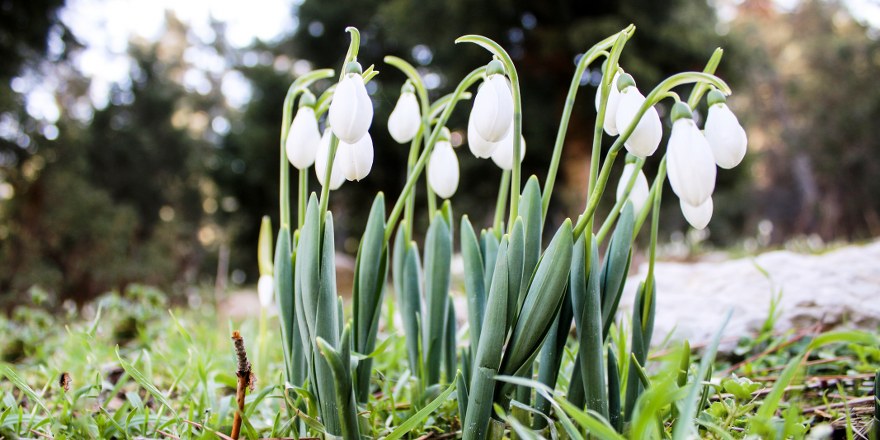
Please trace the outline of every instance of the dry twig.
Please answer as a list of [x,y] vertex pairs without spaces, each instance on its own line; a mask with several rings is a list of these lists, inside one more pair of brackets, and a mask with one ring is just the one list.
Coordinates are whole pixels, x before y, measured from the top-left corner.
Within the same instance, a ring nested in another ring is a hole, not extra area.
[[243,339],[239,331],[235,330],[232,335],[238,365],[238,369],[236,373],[238,378],[236,393],[236,398],[238,409],[234,415],[233,424],[231,434],[232,439],[237,440],[239,437],[242,421],[242,417],[245,407],[245,399],[247,388],[251,387],[253,382],[252,377],[251,365],[248,361]]

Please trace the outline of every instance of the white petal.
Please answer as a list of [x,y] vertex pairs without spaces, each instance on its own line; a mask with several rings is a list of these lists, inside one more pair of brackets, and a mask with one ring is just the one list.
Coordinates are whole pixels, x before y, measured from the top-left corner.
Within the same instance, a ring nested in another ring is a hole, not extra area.
[[513,114],[513,102],[512,93],[505,76],[496,74],[489,77],[480,87],[475,98],[472,113],[472,119],[477,133],[485,140],[491,142],[497,142],[503,139],[509,130]]
[[[323,187],[327,166],[327,157],[329,152],[331,132],[331,129],[325,129],[316,156],[314,169],[319,182]],[[345,180],[340,159],[339,149],[337,146],[337,153],[334,159],[334,165],[331,172],[330,189],[335,190],[339,188]]]
[[[511,129],[508,136],[498,143],[497,147],[491,156],[493,162],[503,170],[512,170],[513,164],[513,151],[514,147],[513,142],[513,136],[514,130]],[[520,163],[524,157],[526,149],[526,144],[524,139],[521,135]]]
[[[656,150],[662,138],[662,127],[659,116],[655,108],[651,107],[646,111],[625,143],[626,150],[638,157],[644,158],[653,154]],[[621,133],[626,130],[634,119],[640,108],[645,101],[645,97],[640,93],[636,87],[632,86],[621,91],[616,114],[616,127]]]
[[[646,177],[642,171],[639,170],[627,199],[633,203],[635,214],[641,210],[648,198],[650,191]],[[630,163],[625,165],[624,169],[617,187],[616,194],[617,201],[621,199],[625,193],[626,187],[636,167],[634,163]]]
[[[467,137],[469,149],[473,153],[475,157],[485,159],[491,157],[492,153],[496,150],[499,144],[498,142],[490,142],[481,137],[477,131],[473,120],[475,112],[472,112],[469,118]],[[512,132],[512,127],[508,129]]]
[[693,206],[689,204],[684,200],[680,200],[680,207],[685,218],[694,228],[699,230],[703,229],[708,225],[713,213],[713,199],[710,197],[701,204],[697,206]]
[[336,136],[342,141],[352,144],[356,142],[367,133],[372,121],[373,113],[372,103],[366,90],[362,77],[357,74],[348,74],[337,85],[329,110],[329,121]]
[[[606,133],[611,136],[617,136],[619,133],[616,123],[616,116],[620,98],[620,93],[617,87],[617,82],[620,76],[619,70],[613,77],[610,89],[606,111],[604,117],[604,122],[603,126]],[[599,109],[601,94],[601,87],[597,89],[595,100],[595,105],[597,112]]]
[[674,123],[667,148],[668,176],[670,184],[674,192],[685,202],[692,206],[698,206],[711,196],[714,190],[716,171],[714,159],[709,144],[692,119],[682,118]]
[[394,109],[391,113],[388,120],[388,130],[394,140],[399,143],[405,143],[410,141],[414,138],[418,131],[421,123],[421,119],[419,105],[415,96],[413,93],[402,93],[399,98]]
[[341,167],[346,179],[350,181],[355,180],[359,181],[368,175],[371,169],[374,157],[374,149],[371,137],[368,132],[356,143],[350,144],[340,141],[338,154],[342,153],[342,155],[338,156],[341,163]]
[[705,128],[705,136],[712,150],[717,165],[722,168],[729,169],[738,165],[745,156],[747,148],[747,136],[745,131],[738,121],[734,113],[723,103],[713,105],[709,108]]
[[314,162],[317,149],[321,139],[321,134],[319,130],[316,117],[313,109],[309,107],[304,107],[299,109],[291,124],[286,143],[286,151],[288,159],[293,166],[300,170],[310,167]]
[[435,146],[428,163],[427,176],[428,182],[434,192],[442,198],[447,199],[451,197],[456,192],[459,181],[459,165],[457,157],[449,142],[445,141],[440,141]]
[[257,290],[260,303],[263,308],[268,308],[272,305],[274,289],[274,278],[270,275],[261,275],[258,280]]

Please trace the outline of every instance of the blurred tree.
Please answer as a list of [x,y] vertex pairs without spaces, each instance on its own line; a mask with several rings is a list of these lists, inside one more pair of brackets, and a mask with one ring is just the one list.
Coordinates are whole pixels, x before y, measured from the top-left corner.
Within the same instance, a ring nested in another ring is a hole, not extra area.
[[875,121],[880,117],[880,91],[875,85],[877,73],[880,69],[880,45],[873,30],[858,22],[839,1],[805,0],[789,13],[780,13],[766,0],[749,0],[740,7],[739,16],[732,24],[731,31],[751,56],[744,68],[749,87],[743,89],[734,105],[749,112],[740,112],[751,129],[750,148],[757,153],[753,157],[755,183],[751,199],[759,201],[757,206],[748,210],[751,224],[769,219],[772,228],[772,241],[777,243],[799,234],[819,234],[823,239],[854,238],[880,235],[880,138]]

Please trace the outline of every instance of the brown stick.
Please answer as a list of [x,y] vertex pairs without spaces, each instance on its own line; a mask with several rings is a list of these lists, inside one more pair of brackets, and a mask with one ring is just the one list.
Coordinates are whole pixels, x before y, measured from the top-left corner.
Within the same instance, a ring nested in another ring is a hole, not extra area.
[[251,365],[248,361],[243,339],[240,334],[236,329],[232,335],[238,365],[238,369],[236,373],[238,378],[236,393],[236,398],[238,409],[235,413],[233,423],[231,434],[232,439],[237,440],[239,437],[242,421],[242,417],[245,407],[245,397],[247,389],[251,384],[251,380],[252,374],[251,369]]

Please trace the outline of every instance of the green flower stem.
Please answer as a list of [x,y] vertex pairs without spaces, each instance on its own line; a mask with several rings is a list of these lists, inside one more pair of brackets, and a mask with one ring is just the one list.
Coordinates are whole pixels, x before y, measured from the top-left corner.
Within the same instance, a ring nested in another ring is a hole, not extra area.
[[432,132],[426,144],[426,148],[422,150],[412,172],[407,179],[404,187],[389,216],[386,224],[385,239],[386,242],[390,239],[399,217],[404,206],[405,201],[413,189],[421,173],[425,168],[430,153],[439,138],[441,130],[445,125],[460,98],[465,92],[470,87],[483,75],[485,69],[481,67],[473,70],[460,82],[453,93],[453,97],[449,104],[444,109],[435,128]]
[[663,184],[665,181],[667,165],[667,157],[665,154],[659,165],[658,171],[654,181],[651,186],[648,199],[647,199],[645,204],[636,216],[633,237],[634,241],[638,235],[640,230],[653,208],[653,201],[656,195],[659,190],[659,186]]
[[[597,59],[602,56],[609,57],[608,49],[622,36],[629,38],[634,30],[635,26],[631,25],[618,33],[609,37],[590,48],[579,60],[569,88],[559,125],[551,161],[545,183],[542,198],[542,218],[546,220],[550,199],[552,195],[560,161],[565,138],[576,96],[580,86],[581,79],[587,68]],[[605,97],[602,101],[607,103],[607,92]],[[605,104],[602,104],[600,109],[604,111]],[[597,121],[601,120],[597,115]],[[600,122],[596,125],[601,127]],[[605,82],[603,77],[603,88]]]
[[[327,168],[325,174],[324,184],[322,187],[319,206],[319,210],[321,217],[321,224],[323,229],[325,214],[327,210],[329,202],[329,190],[334,160],[337,151],[339,140],[331,131],[330,147],[328,153]],[[348,26],[345,31],[351,34],[351,39],[347,54],[343,63],[339,78],[340,82],[344,78],[346,65],[350,62],[356,60],[359,48],[360,37],[359,32],[355,27]]]
[[289,88],[284,100],[280,141],[280,190],[279,194],[280,208],[280,227],[285,227],[290,228],[290,184],[289,165],[286,153],[286,144],[293,115],[293,106],[298,95],[307,89],[310,85],[316,81],[332,77],[335,72],[331,69],[320,69],[301,76],[294,81]]
[[302,227],[305,221],[305,215],[308,193],[308,169],[299,170],[298,205],[298,228]]
[[426,193],[427,205],[429,216],[429,220],[433,219],[436,212],[436,198],[434,193],[427,180],[425,178]]
[[616,202],[608,216],[604,221],[596,237],[597,241],[600,246],[604,241],[604,239],[610,231],[620,213],[620,211],[630,195],[635,182],[645,163],[645,158],[638,158],[635,163],[635,170],[629,178],[626,185],[624,193],[621,196]]
[[505,207],[506,207],[507,193],[510,187],[510,176],[511,172],[508,170],[504,170],[501,177],[500,184],[498,192],[493,227],[496,236],[500,239],[503,234],[503,215]]
[[518,215],[518,208],[520,193],[521,163],[520,159],[522,148],[522,106],[518,75],[514,64],[508,53],[497,43],[490,39],[479,35],[465,35],[455,40],[456,44],[464,42],[474,43],[486,49],[501,60],[504,65],[511,84],[513,99],[513,125],[514,131],[513,136],[513,165],[511,182],[509,228],[512,229],[513,223]]
[[[416,193],[414,189],[406,199],[405,206],[404,217],[405,233],[404,237],[405,243],[409,243],[412,238],[413,223],[412,220],[414,213],[415,195]],[[420,127],[416,135],[411,142],[407,164],[407,178],[411,175],[419,155],[420,147],[422,140],[424,127]]]
[[726,94],[730,94],[730,88],[724,81],[710,74],[699,72],[684,72],[672,76],[663,81],[651,91],[627,128],[619,136],[607,154],[598,176],[597,185],[589,197],[589,201],[573,232],[575,239],[582,233],[593,216],[609,179],[611,168],[618,153],[623,147],[625,142],[631,135],[647,110],[658,103],[666,93],[675,87],[685,84],[705,82],[714,86]]

